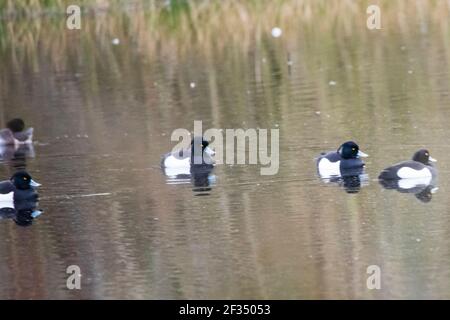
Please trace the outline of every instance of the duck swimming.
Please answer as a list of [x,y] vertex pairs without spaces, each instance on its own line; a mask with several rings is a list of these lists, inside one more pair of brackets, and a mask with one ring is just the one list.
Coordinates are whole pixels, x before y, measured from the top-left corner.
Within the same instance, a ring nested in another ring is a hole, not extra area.
[[25,130],[25,124],[23,120],[19,118],[10,120],[7,124],[7,128],[0,130],[0,145],[14,145],[16,146],[22,144],[27,144],[32,143],[34,128],[29,128]]
[[161,167],[167,171],[167,169],[172,169],[176,171],[184,172],[188,169],[190,169],[186,172],[190,172],[192,166],[200,166],[204,165],[209,166],[213,166],[214,162],[213,157],[215,153],[212,149],[209,148],[209,142],[201,137],[196,137],[191,141],[191,145],[188,149],[176,151],[169,153],[165,154],[162,158],[161,163]]
[[436,160],[431,157],[429,151],[425,149],[420,149],[413,155],[412,160],[409,160],[398,163],[384,169],[380,174],[378,178],[381,180],[389,180],[412,179],[419,179],[423,180],[421,184],[428,185],[435,176],[436,176],[437,172],[433,164]]
[[18,171],[12,176],[10,180],[0,182],[0,206],[6,206],[7,203],[12,204],[12,208],[15,201],[34,200],[38,198],[35,188],[40,186],[40,184],[33,180],[31,176],[25,171]]
[[337,151],[333,151],[326,153],[322,153],[317,162],[317,169],[320,176],[323,177],[342,176],[343,174],[355,171],[358,175],[362,169],[365,165],[363,161],[359,158],[364,157],[368,157],[368,155],[361,151],[356,143],[352,141],[347,141],[340,146]]

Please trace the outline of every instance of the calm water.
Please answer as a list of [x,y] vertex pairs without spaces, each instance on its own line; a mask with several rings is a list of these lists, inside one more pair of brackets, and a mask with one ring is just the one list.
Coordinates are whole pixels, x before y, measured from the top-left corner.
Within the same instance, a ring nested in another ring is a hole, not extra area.
[[[0,220],[0,298],[51,299],[108,298],[190,299],[405,298],[450,298],[450,202],[449,89],[450,40],[441,29],[418,32],[419,26],[407,34],[388,31],[336,37],[311,30],[292,30],[276,40],[269,34],[245,49],[228,46],[209,55],[201,47],[172,54],[149,55],[137,51],[126,38],[108,49],[87,48],[84,56],[71,57],[64,67],[54,65],[44,48],[36,48],[34,64],[25,62],[14,65],[6,50],[0,62],[0,118],[23,117],[35,130],[34,157],[1,162],[0,177],[7,180],[17,166],[23,166],[41,183],[39,208],[45,211],[27,227],[17,226],[12,219]],[[201,178],[198,187],[190,180],[172,181],[159,168],[160,156],[174,147],[169,136],[175,128],[193,129],[194,120],[202,120],[204,128],[280,128],[280,169],[278,175],[261,177],[259,165],[216,166],[211,180]],[[438,162],[438,190],[427,203],[411,195],[381,188],[376,178],[381,169],[395,162],[407,159],[420,147],[427,147]],[[366,160],[368,179],[357,193],[347,193],[343,186],[318,180],[314,159],[322,151],[333,150],[347,139],[354,139],[370,157]],[[366,285],[368,265],[379,265],[382,272],[382,290],[367,290]],[[82,289],[70,291],[66,287],[68,265],[79,265],[82,272]],[[110,39],[99,36],[103,46],[109,46]]]

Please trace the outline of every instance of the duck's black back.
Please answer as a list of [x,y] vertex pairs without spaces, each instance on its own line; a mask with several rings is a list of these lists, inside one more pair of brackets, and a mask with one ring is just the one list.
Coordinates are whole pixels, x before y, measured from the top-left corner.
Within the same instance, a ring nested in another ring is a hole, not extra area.
[[0,184],[0,194],[7,194],[16,190],[15,186],[9,181],[1,181]]

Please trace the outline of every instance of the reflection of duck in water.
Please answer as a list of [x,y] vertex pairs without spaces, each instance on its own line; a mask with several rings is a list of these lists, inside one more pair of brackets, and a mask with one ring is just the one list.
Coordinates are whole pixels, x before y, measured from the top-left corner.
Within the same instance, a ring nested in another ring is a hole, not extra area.
[[193,191],[196,192],[201,192],[197,195],[206,195],[210,193],[202,193],[211,191],[210,185],[215,182],[215,176],[211,174],[214,168],[213,154],[215,153],[208,147],[209,142],[200,137],[195,137],[191,143],[191,147],[185,150],[177,151],[164,155],[161,162],[161,166],[164,173],[168,178],[167,181],[168,184],[184,184],[189,183],[194,186]]
[[18,226],[25,227],[30,226],[33,222],[33,220],[40,216],[43,212],[41,210],[37,209],[38,203],[37,201],[16,201],[13,208],[7,207],[1,207],[1,201],[0,204],[0,220],[12,219]]
[[402,193],[410,193],[415,194],[416,198],[423,202],[430,202],[433,194],[439,189],[436,187],[437,171],[432,163],[437,161],[431,157],[428,150],[422,149],[414,153],[412,160],[403,161],[387,168],[382,171],[379,176],[379,183],[386,189],[394,189]]
[[326,183],[334,183],[344,188],[347,193],[357,193],[360,191],[361,187],[367,185],[369,180],[368,175],[364,173],[363,167],[358,169],[350,170],[346,170],[342,171],[340,176],[331,176],[327,177],[321,176],[322,181]]
[[35,153],[33,144],[22,144],[20,145],[0,145],[0,161],[10,165],[17,169],[26,169],[26,162],[28,158],[35,158]]
[[386,189],[391,190],[396,190],[401,193],[405,193],[414,194],[417,199],[425,203],[432,201],[432,195],[438,191],[435,180],[431,180],[420,178],[412,178],[410,179],[388,180],[379,180],[380,184]]
[[199,194],[195,195],[209,195],[208,191],[211,191],[211,185],[215,183],[216,177],[212,173],[214,166],[212,165],[193,165],[182,171],[181,169],[173,170],[167,168],[163,168],[163,172],[167,177],[167,184],[190,184],[194,187],[193,191]]
[[368,155],[359,150],[359,146],[355,143],[351,141],[343,143],[336,151],[321,154],[317,161],[317,170],[320,177],[325,183],[333,182],[343,186],[348,193],[356,193],[360,190],[361,186],[367,184],[368,179],[366,174],[364,174],[364,162],[359,158],[363,157],[367,157]]
[[19,225],[24,226],[31,225],[33,219],[42,213],[36,209],[38,201],[38,195],[35,189],[39,184],[33,180],[29,174],[24,171],[16,172],[9,181],[0,182],[0,219],[12,219]]
[[4,203],[0,202],[0,220],[8,219],[12,219],[17,225],[22,226],[28,226],[32,224],[33,220],[43,213],[42,211],[37,209],[38,201],[21,200],[23,201],[15,201],[12,207],[9,206],[3,207]]

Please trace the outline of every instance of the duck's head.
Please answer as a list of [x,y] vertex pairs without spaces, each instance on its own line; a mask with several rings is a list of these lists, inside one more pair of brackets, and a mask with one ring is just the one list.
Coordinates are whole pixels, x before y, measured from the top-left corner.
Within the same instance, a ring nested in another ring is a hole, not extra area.
[[202,137],[194,137],[191,142],[191,160],[192,164],[212,164],[213,161],[212,158],[215,154],[215,152],[210,148],[209,147],[209,142]]
[[27,172],[23,171],[18,171],[11,177],[11,181],[17,189],[22,190],[27,190],[38,187],[41,185],[32,179],[32,178]]
[[340,154],[343,159],[354,159],[362,157],[367,157],[369,156],[365,153],[359,150],[359,147],[355,142],[351,141],[347,141],[340,146],[337,152]]
[[7,128],[9,128],[13,133],[22,132],[25,128],[25,122],[20,118],[16,118],[11,120],[7,123]]
[[437,162],[437,160],[431,157],[429,151],[425,149],[420,149],[420,150],[416,152],[413,156],[412,160],[422,163],[426,165],[431,165],[432,163],[433,162]]

